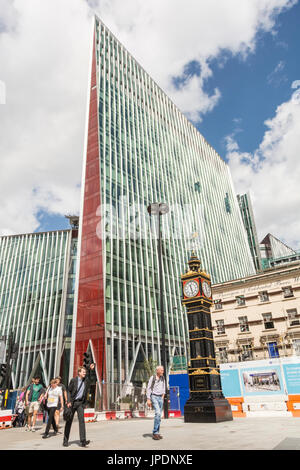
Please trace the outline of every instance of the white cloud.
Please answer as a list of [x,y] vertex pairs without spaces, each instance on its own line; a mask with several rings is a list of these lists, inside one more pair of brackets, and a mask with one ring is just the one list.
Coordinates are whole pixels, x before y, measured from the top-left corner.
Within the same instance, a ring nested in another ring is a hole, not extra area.
[[9,31],[14,29],[15,22],[17,14],[17,12],[12,1],[8,2],[7,0],[0,0],[0,32],[3,31]]
[[[294,4],[296,0],[228,0],[189,1],[189,9],[183,0],[152,0],[148,2],[141,0],[89,0],[89,4],[84,0],[0,0],[0,80],[6,84],[6,104],[0,106],[0,155],[1,161],[0,184],[0,234],[31,231],[37,228],[39,224],[36,215],[40,209],[50,212],[63,214],[78,211],[80,198],[78,185],[81,180],[82,155],[85,124],[86,94],[89,63],[91,5],[96,9],[101,18],[188,116],[198,121],[218,103],[222,90],[218,88],[209,93],[205,90],[212,73],[209,62],[225,52],[245,57],[255,50],[258,31],[274,32],[277,15]],[[184,85],[177,89],[172,78],[184,75],[185,67],[190,61],[198,61],[201,66],[201,75],[185,76]]]
[[[201,116],[212,109],[218,102],[222,93],[218,88],[211,94],[205,92],[205,85],[211,75],[210,64],[211,60],[217,57],[223,65],[224,52],[245,57],[255,50],[258,32],[265,31],[274,32],[276,16],[286,8],[293,6],[297,0],[227,0],[223,2],[216,0],[203,1],[189,0],[189,7],[181,0],[152,0],[148,2],[141,0],[133,0],[129,3],[122,0],[98,0],[98,13],[103,20],[158,83],[188,116],[196,121],[201,120]],[[171,77],[184,75],[184,68],[187,63],[196,60],[201,64],[201,74],[190,78],[178,92]],[[94,6],[97,0],[93,0]]]
[[300,89],[293,92],[290,100],[281,104],[277,109],[274,117],[265,122],[267,129],[260,145],[256,151],[251,154],[241,152],[236,142],[232,143],[229,135],[228,158],[236,191],[242,193],[250,191],[254,208],[260,241],[269,231],[295,249],[300,249],[300,195],[299,186],[300,176],[299,153],[300,117]]
[[[15,233],[35,230],[39,225],[36,215],[40,208],[50,212],[63,214],[79,210],[80,190],[84,134],[86,97],[89,62],[89,49],[91,30],[88,20],[89,11],[86,4],[79,0],[50,1],[29,0],[25,2],[21,0],[15,0],[13,4],[6,2],[10,9],[14,6],[17,16],[13,16],[10,10],[9,30],[0,35],[0,79],[6,83],[6,105],[0,106],[0,149],[1,161],[0,184],[0,218],[1,222],[0,233]],[[4,7],[2,0],[2,12]]]
[[285,82],[288,80],[286,75],[282,73],[285,67],[285,63],[284,61],[280,61],[276,66],[274,70],[267,76],[267,83],[273,85],[277,87],[283,82]]
[[225,137],[226,148],[228,152],[238,151],[239,149],[239,147],[237,143],[234,139],[234,135],[233,134]]
[[296,89],[296,88],[300,87],[300,80],[295,80],[294,82],[293,80],[291,87],[292,89]]

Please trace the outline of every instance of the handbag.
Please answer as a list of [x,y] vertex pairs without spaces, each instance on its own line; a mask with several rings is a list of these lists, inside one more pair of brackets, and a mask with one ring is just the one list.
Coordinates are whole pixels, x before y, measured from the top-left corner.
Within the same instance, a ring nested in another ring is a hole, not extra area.
[[48,412],[49,410],[49,409],[47,405],[47,399],[44,398],[40,403],[40,408],[42,412]]
[[[42,412],[48,412],[49,410],[48,406],[47,405],[47,398],[44,397],[41,401],[40,403],[40,407]],[[47,394],[50,388],[50,386],[47,390],[46,394]]]
[[64,406],[63,417],[64,421],[69,421],[72,417],[73,413],[72,412],[72,408],[67,406],[67,405]]

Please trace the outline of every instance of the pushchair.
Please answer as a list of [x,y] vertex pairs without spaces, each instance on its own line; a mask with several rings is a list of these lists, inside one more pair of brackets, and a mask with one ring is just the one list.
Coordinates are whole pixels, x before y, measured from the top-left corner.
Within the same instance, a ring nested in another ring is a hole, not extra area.
[[16,405],[14,414],[14,418],[12,424],[13,427],[23,427],[25,424],[26,419],[25,414],[25,405],[23,401],[21,400],[16,403]]

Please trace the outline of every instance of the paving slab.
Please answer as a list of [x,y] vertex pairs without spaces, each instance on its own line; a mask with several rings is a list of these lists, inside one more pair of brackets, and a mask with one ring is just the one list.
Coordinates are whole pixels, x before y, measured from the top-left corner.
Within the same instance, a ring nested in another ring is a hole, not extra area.
[[[216,423],[184,423],[183,418],[174,418],[162,421],[161,432],[163,439],[159,441],[152,440],[153,419],[136,419],[104,421],[86,424],[87,438],[92,441],[88,449],[99,450],[149,450],[153,451],[168,450],[285,450],[300,449],[300,419],[288,417],[271,417],[269,418],[237,418],[230,422]],[[79,435],[78,422],[74,421],[70,436],[70,445],[67,449],[62,446],[63,434],[52,436],[46,440],[42,439],[45,425],[37,425],[37,432],[26,432],[24,428],[13,428],[0,431],[0,450],[22,450],[26,449],[49,450],[70,450],[89,451],[79,447]]]

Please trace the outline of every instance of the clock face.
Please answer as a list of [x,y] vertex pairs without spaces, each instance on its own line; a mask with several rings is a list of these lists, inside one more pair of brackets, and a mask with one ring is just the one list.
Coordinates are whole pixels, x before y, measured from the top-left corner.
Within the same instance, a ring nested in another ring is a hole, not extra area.
[[211,288],[209,284],[205,281],[203,281],[202,286],[202,288],[203,292],[206,297],[211,297]]
[[192,280],[192,281],[187,282],[184,286],[184,293],[186,297],[195,297],[199,291],[199,286],[197,282]]

